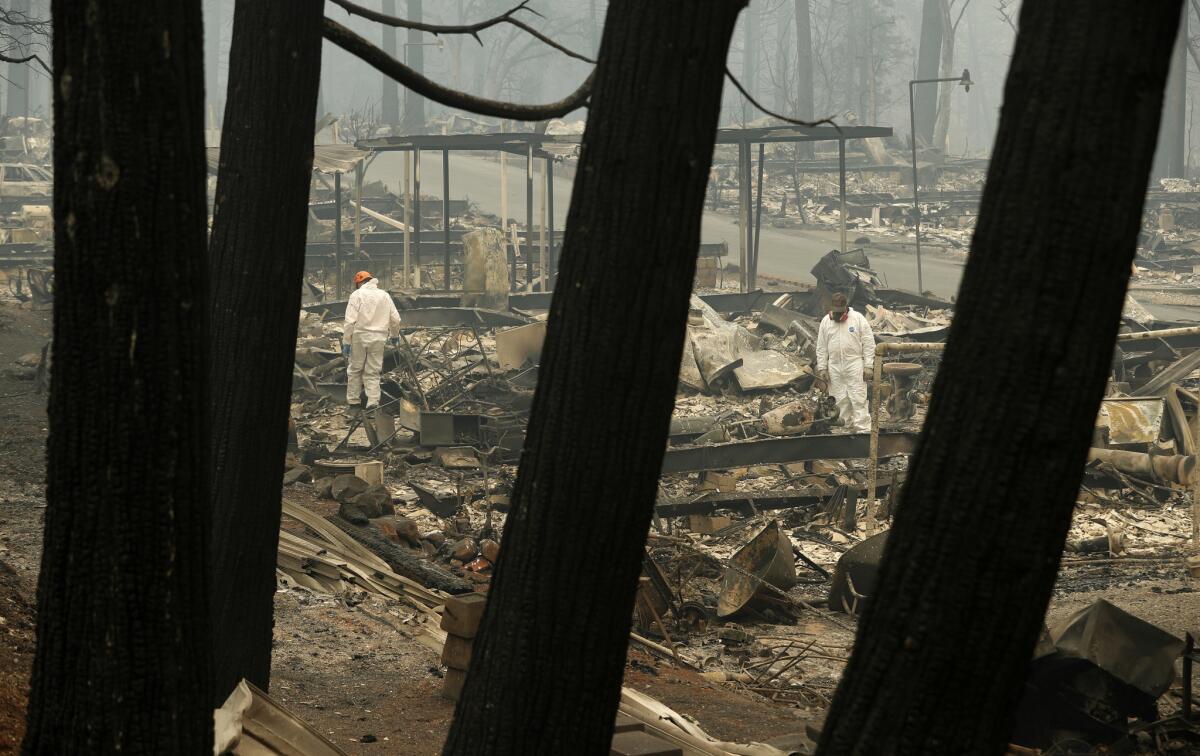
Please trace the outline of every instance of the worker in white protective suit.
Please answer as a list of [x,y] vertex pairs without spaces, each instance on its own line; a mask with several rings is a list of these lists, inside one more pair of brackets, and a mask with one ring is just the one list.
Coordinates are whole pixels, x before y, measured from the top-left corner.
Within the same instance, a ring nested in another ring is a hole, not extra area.
[[853,432],[868,433],[871,427],[866,384],[873,369],[875,353],[875,342],[871,328],[865,316],[849,307],[845,294],[837,293],[832,296],[832,309],[822,320],[819,327],[816,346],[818,378],[825,383],[826,390],[836,401],[840,417],[844,425]]
[[392,336],[398,335],[401,319],[391,295],[378,287],[378,282],[368,271],[359,271],[354,278],[355,290],[348,299],[343,334],[343,354],[348,359],[347,378],[347,402],[353,410],[360,406],[360,395],[365,390],[368,412],[379,406],[381,394],[380,378],[387,341]]

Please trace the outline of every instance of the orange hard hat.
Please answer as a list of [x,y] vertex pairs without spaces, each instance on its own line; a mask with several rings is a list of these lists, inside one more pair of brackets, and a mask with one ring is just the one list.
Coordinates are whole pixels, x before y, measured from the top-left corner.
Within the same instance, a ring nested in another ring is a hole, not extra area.
[[373,278],[372,273],[365,271],[360,271],[355,274],[353,281],[356,287]]

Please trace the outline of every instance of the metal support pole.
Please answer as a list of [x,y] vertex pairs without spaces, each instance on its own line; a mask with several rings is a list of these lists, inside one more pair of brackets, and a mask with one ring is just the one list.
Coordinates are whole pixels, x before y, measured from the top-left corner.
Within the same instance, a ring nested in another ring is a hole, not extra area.
[[872,398],[870,410],[871,414],[871,431],[869,447],[869,479],[866,506],[866,519],[865,526],[868,534],[872,534],[875,526],[875,505],[877,488],[878,468],[879,414],[879,408],[882,398],[882,355],[877,348],[873,366],[873,375]]
[[759,246],[761,230],[762,202],[765,156],[765,143],[760,143],[759,147],[755,218],[749,275],[750,280],[749,287],[752,291],[756,286],[757,272],[759,258]]
[[415,265],[419,267],[421,263],[421,232],[422,228],[421,211],[421,172],[420,168],[421,152],[419,148],[414,148],[413,153],[413,175],[414,179],[413,196],[413,215],[412,226],[414,238],[414,249]]
[[541,160],[542,178],[540,185],[540,205],[539,210],[540,214],[539,235],[540,248],[539,271],[538,275],[540,291],[545,291],[549,264],[548,260],[549,252],[547,232],[547,188],[546,175],[549,156]]
[[533,158],[534,149],[531,141],[527,147],[526,174],[526,236],[524,245],[526,260],[526,287],[531,286],[534,276],[533,252],[534,246],[534,234],[533,230],[534,212],[534,199]]
[[412,286],[411,265],[410,253],[412,232],[411,193],[411,164],[412,156],[410,151],[404,151],[404,179],[403,198],[404,232],[403,240],[404,266],[404,284],[405,288]]
[[913,209],[916,239],[916,249],[918,294],[924,293],[923,282],[921,248],[921,217],[918,198],[918,172],[915,121],[914,90],[916,82],[910,80],[909,87],[910,115],[910,137],[912,157],[912,175]]
[[362,259],[361,246],[361,216],[362,192],[365,170],[363,161],[360,161],[355,164],[355,207],[354,230],[354,237],[355,259]]
[[547,288],[553,289],[553,282],[556,278],[558,267],[558,255],[556,246],[555,231],[553,177],[553,160],[548,160],[546,167],[546,178],[547,210],[550,244],[550,266],[549,277],[546,283]]
[[342,206],[341,173],[337,171],[334,175],[335,209],[335,255],[337,263],[337,288],[340,299],[343,289],[344,269],[342,246]]
[[500,170],[500,228],[503,240],[503,244],[510,273],[510,291],[512,288],[512,277],[515,264],[515,253],[508,241],[509,232],[508,205],[507,160],[507,152],[503,149],[499,150]]
[[846,198],[846,170],[845,153],[846,143],[844,139],[838,139],[839,151],[839,181],[840,215],[839,227],[840,235],[840,250],[843,254],[847,251],[846,230],[847,213]]
[[739,179],[739,258],[741,291],[748,291],[748,258],[750,253],[749,240],[749,188],[749,143],[744,141],[738,143],[739,157],[738,175]]
[[449,157],[449,150],[444,148],[442,152],[442,181],[443,197],[442,206],[444,267],[444,284],[447,291],[451,290],[450,277],[450,263],[451,259],[450,242],[450,229],[449,225],[450,215]]

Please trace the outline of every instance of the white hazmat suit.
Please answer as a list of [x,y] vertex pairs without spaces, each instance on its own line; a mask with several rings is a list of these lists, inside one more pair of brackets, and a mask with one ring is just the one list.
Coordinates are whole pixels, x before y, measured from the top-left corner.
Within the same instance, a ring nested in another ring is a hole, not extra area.
[[379,288],[377,279],[371,278],[354,291],[348,300],[343,333],[343,343],[350,343],[351,351],[347,373],[347,403],[353,407],[359,405],[361,392],[365,390],[368,410],[379,405],[381,395],[380,380],[385,348],[389,336],[398,334],[401,320],[391,295]]
[[840,418],[847,428],[855,432],[870,432],[871,425],[864,372],[873,370],[875,351],[875,342],[871,328],[865,316],[847,307],[846,318],[836,321],[828,313],[820,322],[816,347],[818,371],[827,371],[829,376],[829,394],[836,400]]

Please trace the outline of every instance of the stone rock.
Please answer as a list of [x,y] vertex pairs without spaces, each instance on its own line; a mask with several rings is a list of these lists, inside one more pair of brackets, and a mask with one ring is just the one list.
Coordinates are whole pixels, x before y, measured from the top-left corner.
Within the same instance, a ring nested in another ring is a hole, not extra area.
[[419,546],[421,542],[421,538],[418,525],[415,521],[405,517],[399,517],[394,520],[395,530],[399,538],[415,546]]
[[320,499],[332,499],[333,497],[331,489],[334,477],[328,476],[315,481],[314,486]]
[[452,558],[464,564],[474,559],[478,552],[478,547],[476,541],[471,538],[463,538],[456,542],[453,546],[451,553]]
[[334,478],[331,484],[331,497],[339,502],[345,503],[364,492],[370,487],[367,482],[351,474],[342,474]]
[[3,377],[13,380],[19,380],[23,381],[27,380],[31,381],[35,379],[37,375],[37,368],[19,366],[7,368],[0,372]]
[[465,565],[465,569],[471,572],[482,573],[490,572],[492,568],[492,562],[482,557],[480,557],[473,560],[469,563]]
[[16,365],[29,368],[35,368],[39,366],[41,362],[41,355],[38,353],[28,353],[19,357],[15,362]]
[[491,539],[484,539],[479,543],[481,555],[490,562],[494,564],[498,558],[500,546],[497,542]]
[[372,518],[368,512],[363,511],[361,506],[353,502],[345,502],[340,505],[338,512],[339,516],[354,524],[363,526],[368,525]]
[[[402,542],[396,530],[394,520],[389,517],[372,518],[370,522],[378,531],[391,541],[399,543]],[[352,504],[347,506],[356,506]]]
[[423,535],[422,539],[432,544],[433,546],[438,547],[442,546],[446,541],[446,535],[441,531],[432,531]]
[[291,485],[298,482],[312,482],[311,470],[308,466],[300,464],[286,471],[283,477],[283,486]]
[[348,502],[357,506],[371,519],[393,514],[394,510],[391,501],[391,492],[384,486],[377,484],[370,486],[363,492],[351,498]]

